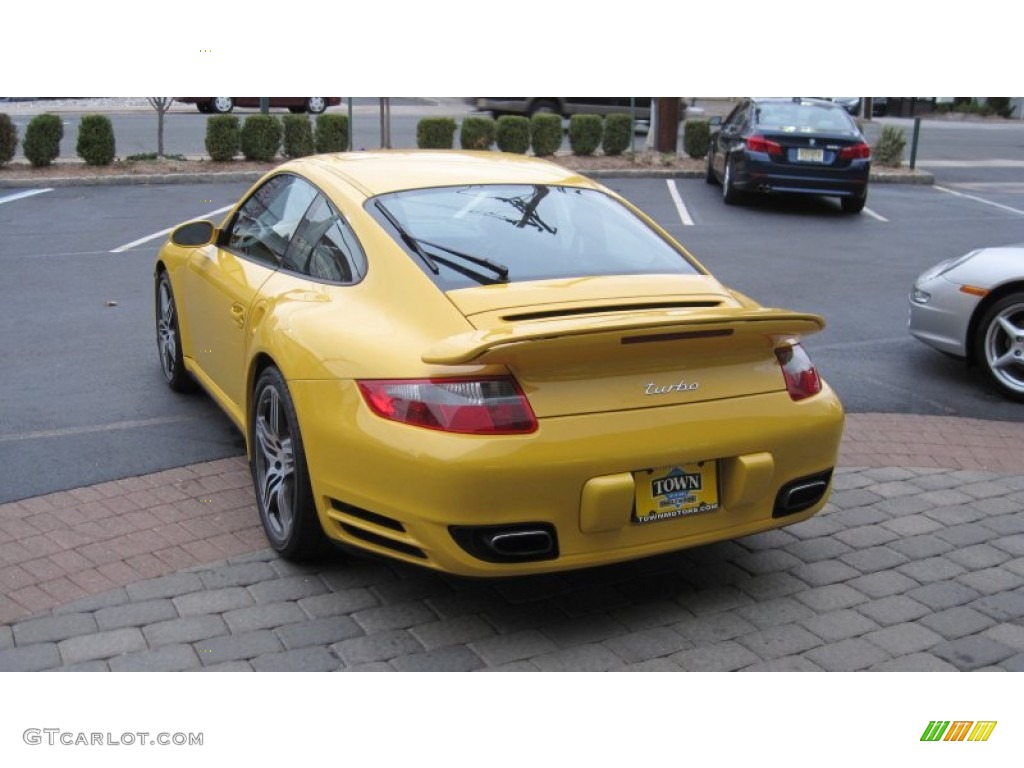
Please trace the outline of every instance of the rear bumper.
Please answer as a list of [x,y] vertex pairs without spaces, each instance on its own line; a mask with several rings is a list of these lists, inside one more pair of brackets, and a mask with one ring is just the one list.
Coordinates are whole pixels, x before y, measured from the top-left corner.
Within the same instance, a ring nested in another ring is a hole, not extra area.
[[[781,517],[773,516],[780,490],[788,483],[835,467],[843,421],[842,405],[827,386],[818,396],[794,403],[785,392],[687,405],[662,407],[607,414],[543,418],[536,433],[520,436],[478,437],[423,430],[379,419],[366,410],[350,382],[292,382],[312,483],[322,524],[332,538],[392,557],[457,574],[495,576],[546,572],[622,561],[755,533],[808,518],[825,504],[824,498],[807,508]],[[709,460],[719,461],[721,507],[712,513],[642,524],[633,523],[632,471]],[[558,547],[554,556],[527,562],[487,562],[457,543],[452,531],[484,526],[529,531],[552,530]]]
[[746,191],[768,193],[774,192],[782,193],[811,194],[842,197],[859,197],[866,194],[870,172],[870,160],[852,160],[847,167],[835,168],[810,164],[802,165],[775,163],[759,153],[747,153],[743,162],[736,165],[736,187]]

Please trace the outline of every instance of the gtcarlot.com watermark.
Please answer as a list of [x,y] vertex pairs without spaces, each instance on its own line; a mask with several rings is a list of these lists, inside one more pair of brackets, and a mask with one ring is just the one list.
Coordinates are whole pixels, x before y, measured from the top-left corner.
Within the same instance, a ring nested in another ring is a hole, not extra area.
[[23,731],[22,738],[25,744],[33,746],[39,745],[54,746],[204,746],[204,733],[164,732],[125,732],[121,733],[101,732],[66,731],[59,728],[30,728]]

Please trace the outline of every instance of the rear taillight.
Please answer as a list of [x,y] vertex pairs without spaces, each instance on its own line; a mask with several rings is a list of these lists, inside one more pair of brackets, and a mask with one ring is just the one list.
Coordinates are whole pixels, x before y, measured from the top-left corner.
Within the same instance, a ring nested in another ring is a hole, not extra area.
[[841,150],[839,155],[841,159],[869,159],[871,155],[871,151],[869,145],[865,143],[858,144],[845,147]]
[[372,411],[383,418],[430,429],[467,434],[513,434],[534,432],[537,427],[536,419],[525,396],[514,379],[508,377],[401,380],[366,380],[358,382],[362,395]]
[[801,400],[819,393],[822,388],[821,380],[815,367],[806,352],[799,343],[791,346],[782,347],[775,350],[785,381],[787,390],[793,400]]
[[783,151],[782,147],[778,142],[771,141],[760,135],[755,135],[747,138],[746,143],[748,150],[756,152],[766,153],[770,155],[781,155]]

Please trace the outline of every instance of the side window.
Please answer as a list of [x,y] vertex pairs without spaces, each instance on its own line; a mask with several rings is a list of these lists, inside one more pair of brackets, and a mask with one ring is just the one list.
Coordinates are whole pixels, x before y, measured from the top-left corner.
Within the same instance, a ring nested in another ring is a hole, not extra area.
[[746,102],[741,102],[732,110],[726,118],[723,123],[724,126],[735,126],[742,122],[746,109]]
[[317,193],[311,185],[292,175],[283,174],[273,177],[255,191],[239,210],[230,225],[227,237],[227,247],[231,250],[264,263],[275,268],[281,264],[292,236]]
[[334,282],[349,283],[358,281],[365,275],[366,269],[365,257],[353,233],[344,220],[327,201],[323,194],[318,194],[299,225],[283,262],[285,268],[316,279]]

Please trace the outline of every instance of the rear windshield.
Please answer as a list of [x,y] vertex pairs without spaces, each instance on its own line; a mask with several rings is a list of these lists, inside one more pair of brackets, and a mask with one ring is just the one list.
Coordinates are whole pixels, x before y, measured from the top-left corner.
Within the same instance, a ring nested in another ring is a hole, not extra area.
[[[482,284],[588,276],[642,274],[696,274],[700,272],[682,253],[618,201],[599,191],[546,185],[477,185],[469,186],[420,189],[382,195],[366,203],[368,211],[396,238],[443,290]],[[403,239],[380,207],[409,235]]]
[[755,110],[755,121],[758,126],[767,129],[789,132],[810,133],[816,132],[855,133],[858,129],[844,109],[838,106],[803,103],[765,103],[757,106]]

